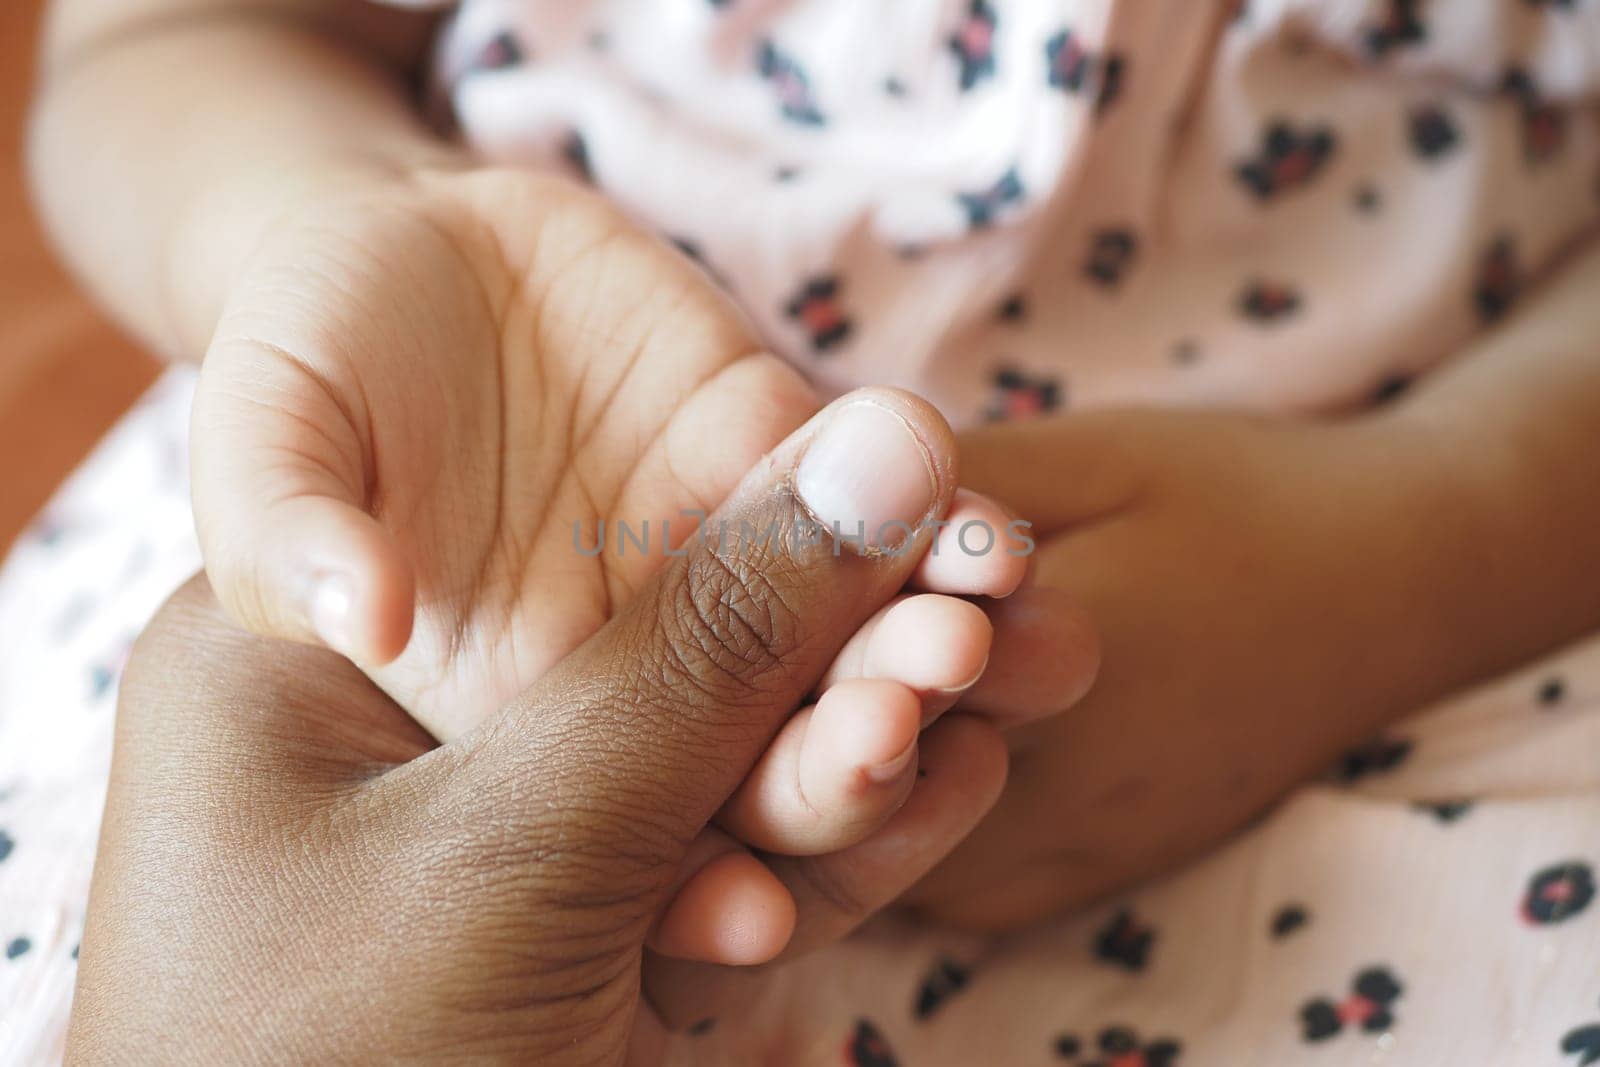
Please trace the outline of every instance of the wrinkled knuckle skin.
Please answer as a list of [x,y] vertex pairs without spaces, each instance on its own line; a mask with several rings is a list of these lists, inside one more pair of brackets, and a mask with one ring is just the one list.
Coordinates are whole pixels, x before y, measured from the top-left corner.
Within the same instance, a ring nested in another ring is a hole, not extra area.
[[718,700],[734,700],[754,689],[763,688],[773,675],[784,671],[792,654],[802,647],[805,637],[804,617],[794,598],[803,576],[785,550],[790,523],[781,527],[771,543],[730,535],[727,543],[687,556],[663,604],[663,655],[675,661],[663,665],[670,674],[680,675],[697,689]]

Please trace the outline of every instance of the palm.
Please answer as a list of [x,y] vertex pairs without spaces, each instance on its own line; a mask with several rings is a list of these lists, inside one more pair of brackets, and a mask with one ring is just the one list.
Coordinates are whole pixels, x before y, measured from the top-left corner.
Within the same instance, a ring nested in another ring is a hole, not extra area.
[[[581,189],[524,173],[487,171],[424,180],[330,209],[272,239],[237,292],[224,324],[251,333],[250,344],[214,347],[202,389],[271,388],[272,404],[256,405],[257,418],[277,421],[280,452],[296,465],[311,459],[394,536],[417,581],[415,627],[404,654],[372,676],[437,735],[451,737],[489,714],[598,628],[662,559],[658,547],[584,555],[574,544],[574,525],[591,551],[600,525],[650,521],[652,539],[684,509],[711,510],[760,456],[811,413],[811,395],[791,370],[757,351],[739,317],[694,266]],[[693,520],[678,519],[673,536],[688,534]]]

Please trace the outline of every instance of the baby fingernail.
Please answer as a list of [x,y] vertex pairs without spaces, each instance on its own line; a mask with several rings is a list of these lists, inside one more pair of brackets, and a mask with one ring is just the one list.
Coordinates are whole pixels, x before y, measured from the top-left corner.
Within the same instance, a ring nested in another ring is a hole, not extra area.
[[858,401],[839,408],[826,422],[808,448],[795,474],[795,489],[814,518],[841,538],[874,548],[892,548],[906,541],[928,514],[937,492],[931,459],[908,423],[889,408],[871,401]]
[[905,771],[916,757],[917,747],[915,739],[899,755],[884,763],[866,768],[865,773],[872,782],[879,784],[885,784],[897,780]]
[[353,588],[348,578],[336,574],[321,577],[313,589],[310,605],[310,621],[315,632],[325,645],[338,652],[349,654],[352,647]]
[[986,654],[983,662],[975,673],[967,680],[954,686],[937,688],[932,691],[941,695],[954,696],[962,694],[977,684],[982,678],[987,668],[989,658]]

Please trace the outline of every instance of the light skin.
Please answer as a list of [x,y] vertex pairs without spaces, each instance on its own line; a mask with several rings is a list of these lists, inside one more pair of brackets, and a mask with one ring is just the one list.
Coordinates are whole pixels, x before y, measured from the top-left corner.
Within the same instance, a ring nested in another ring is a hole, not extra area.
[[[1600,508],[1585,461],[1600,445],[1600,324],[1592,307],[1600,266],[1593,254],[1565,263],[1545,294],[1519,308],[1504,326],[1382,413],[1334,422],[1149,412],[1111,412],[973,432],[961,440],[967,483],[1049,531],[1037,559],[1037,583],[1079,595],[1105,638],[1106,672],[1085,705],[1028,736],[1003,801],[977,833],[910,897],[937,919],[1001,929],[1096,897],[1194,855],[1237,827],[1349,744],[1418,705],[1585,632],[1600,622],[1600,593],[1584,577],[1600,543]],[[82,0],[57,4],[50,82],[35,131],[37,187],[64,246],[105,300],[153,344],[177,355],[202,351],[258,261],[251,256],[276,222],[381,176],[423,167],[460,202],[463,162],[428,138],[386,78],[416,62],[427,21],[345,5],[254,4],[245,27],[226,0],[150,0],[113,6]],[[1007,616],[1027,614],[1015,598],[994,609],[990,706],[1039,699],[1016,662],[1032,631],[1004,638]],[[293,612],[250,608],[251,593],[222,573],[223,601],[259,628],[296,632]],[[399,641],[380,609],[357,632],[381,654]],[[237,123],[238,84],[249,84],[253,123]],[[289,16],[315,7],[323,30],[311,34]],[[173,31],[128,28],[163,13]],[[164,249],[164,270],[145,269],[149,248]],[[82,205],[110,205],[89,223]]]

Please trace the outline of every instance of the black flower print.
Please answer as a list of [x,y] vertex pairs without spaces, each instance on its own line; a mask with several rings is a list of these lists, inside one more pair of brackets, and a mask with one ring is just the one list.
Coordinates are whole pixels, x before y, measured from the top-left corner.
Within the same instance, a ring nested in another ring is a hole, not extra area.
[[1269,928],[1271,936],[1275,939],[1280,940],[1285,938],[1305,927],[1310,921],[1310,915],[1303,906],[1296,904],[1285,904],[1274,914]]
[[29,951],[32,946],[31,939],[20,936],[11,940],[5,947],[5,956],[7,960],[15,960]]
[[844,1060],[847,1067],[897,1067],[898,1061],[881,1032],[869,1020],[861,1019],[856,1022],[855,1027],[845,1047]]
[[1468,799],[1457,799],[1444,801],[1424,801],[1414,804],[1415,810],[1431,815],[1434,819],[1443,824],[1450,824],[1458,821],[1467,815],[1474,807],[1474,802]]
[[1104,287],[1113,287],[1119,283],[1135,259],[1138,249],[1137,236],[1129,229],[1120,227],[1100,230],[1093,235],[1089,257],[1084,269],[1087,277],[1092,281]]
[[1443,108],[1437,105],[1427,105],[1411,112],[1409,116],[1409,131],[1410,141],[1416,154],[1425,161],[1436,161],[1448,155],[1459,143],[1460,136],[1455,122]]
[[1432,815],[1438,822],[1448,824],[1458,821],[1467,815],[1475,805],[1473,801],[1465,799],[1447,801],[1419,802],[1416,806],[1419,810]]
[[757,71],[772,86],[777,96],[781,113],[786,119],[799,125],[816,126],[824,125],[826,120],[815,99],[807,77],[800,65],[769,40],[761,42],[757,55]]
[[1295,289],[1283,283],[1264,281],[1249,282],[1240,295],[1238,304],[1241,314],[1248,319],[1261,324],[1273,324],[1289,318],[1299,311],[1303,302],[1300,293]]
[[1519,105],[1524,157],[1530,165],[1545,162],[1557,155],[1565,145],[1567,132],[1566,113],[1559,108],[1546,102],[1528,72],[1520,68],[1513,68],[1504,75],[1503,88]]
[[1067,92],[1087,94],[1097,114],[1103,112],[1120,93],[1126,69],[1126,58],[1120,53],[1093,53],[1084,48],[1076,34],[1069,29],[1062,29],[1048,39],[1045,46],[1047,81],[1050,86]]
[[1594,871],[1588,864],[1577,861],[1566,861],[1542,869],[1533,876],[1524,894],[1521,906],[1522,917],[1528,924],[1549,925],[1565,921],[1583,912],[1593,900],[1595,892]]
[[1056,379],[1042,376],[1032,376],[1012,367],[1002,367],[995,371],[992,379],[994,390],[993,397],[984,415],[990,421],[1008,421],[1032,418],[1054,411],[1061,405],[1063,390]]
[[992,3],[987,0],[973,0],[948,40],[948,45],[959,64],[959,83],[962,91],[970,91],[995,73],[995,35],[998,18]]
[[1257,155],[1238,164],[1235,173],[1245,188],[1259,200],[1268,201],[1280,194],[1304,186],[1323,168],[1334,153],[1337,142],[1334,132],[1326,125],[1311,125],[1298,129],[1286,120],[1274,120],[1263,131],[1260,148]]
[[1071,30],[1063,29],[1046,41],[1047,81],[1050,86],[1075,92],[1084,89],[1088,83],[1094,59]]
[[1516,259],[1514,243],[1510,237],[1500,236],[1493,241],[1480,260],[1473,291],[1473,303],[1482,321],[1486,323],[1499,319],[1510,307],[1515,300],[1520,288],[1520,274]]
[[1569,1031],[1562,1039],[1561,1052],[1577,1055],[1576,1065],[1583,1067],[1600,1062],[1600,1022]]
[[1012,166],[989,188],[973,193],[958,193],[956,199],[967,217],[969,227],[974,230],[980,230],[992,225],[998,215],[1004,208],[1020,203],[1025,198],[1025,191],[1018,170]]
[[1093,948],[1095,956],[1102,961],[1114,964],[1133,972],[1143,971],[1148,963],[1151,950],[1156,940],[1154,928],[1138,921],[1130,910],[1124,909],[1116,914],[1096,935]]
[[9,857],[13,851],[15,846],[15,840],[4,830],[0,828],[0,862],[4,862]]
[[1379,22],[1367,28],[1365,35],[1365,43],[1369,54],[1376,58],[1380,58],[1397,48],[1418,46],[1426,40],[1426,28],[1418,14],[1420,0],[1389,0],[1384,16]]
[[808,335],[812,346],[818,352],[829,351],[847,340],[853,329],[853,323],[843,310],[839,300],[841,284],[837,276],[829,275],[809,279],[786,307],[787,316],[801,325]]
[[1560,1046],[1562,1052],[1571,1055],[1576,1055],[1575,1067],[1585,1067],[1600,1062],[1600,1021],[1590,1024],[1576,1027],[1563,1036]]
[[1337,1036],[1347,1027],[1357,1027],[1368,1033],[1381,1033],[1396,1024],[1394,1005],[1403,993],[1403,987],[1386,967],[1371,967],[1358,973],[1352,982],[1351,991],[1344,999],[1337,1001],[1324,997],[1308,1000],[1300,1010],[1303,1039],[1309,1042],[1325,1041]]
[[527,53],[517,38],[510,31],[500,33],[487,42],[467,65],[468,72],[504,70],[522,65],[527,61]]
[[1182,1052],[1180,1043],[1170,1038],[1162,1038],[1146,1043],[1131,1027],[1116,1025],[1102,1030],[1095,1040],[1093,1051],[1087,1050],[1085,1042],[1074,1034],[1062,1034],[1053,1044],[1057,1058],[1068,1061],[1076,1067],[1176,1067]]
[[1411,740],[1403,738],[1377,738],[1346,753],[1336,768],[1335,777],[1342,782],[1351,783],[1367,777],[1392,771],[1402,764],[1410,755],[1414,746]]
[[948,999],[962,991],[970,982],[970,971],[963,965],[948,957],[941,957],[925,976],[918,989],[913,1008],[913,1016],[919,1020],[926,1020],[936,1013]]

